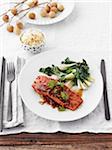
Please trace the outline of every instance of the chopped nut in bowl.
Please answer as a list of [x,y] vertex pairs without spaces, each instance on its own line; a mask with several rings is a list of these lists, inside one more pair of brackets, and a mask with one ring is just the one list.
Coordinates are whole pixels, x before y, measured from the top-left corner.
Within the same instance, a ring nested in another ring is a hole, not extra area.
[[40,30],[39,29],[31,28],[32,29],[28,29],[23,32],[20,36],[20,40],[22,44],[22,45],[24,48],[24,50],[28,51],[34,54],[36,54],[40,52],[41,52],[42,49],[45,45],[45,37],[44,33]]

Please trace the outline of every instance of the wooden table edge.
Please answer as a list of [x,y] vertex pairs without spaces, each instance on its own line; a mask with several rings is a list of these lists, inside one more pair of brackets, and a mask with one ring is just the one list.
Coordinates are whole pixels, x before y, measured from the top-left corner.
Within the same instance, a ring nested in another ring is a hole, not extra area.
[[108,133],[102,134],[85,133],[75,134],[71,134],[59,132],[57,133],[37,133],[39,134],[35,133],[31,134],[32,133],[24,133],[9,135],[4,135],[0,136],[0,146],[11,146],[28,145],[50,145],[54,144],[56,145],[60,145],[65,144],[63,145],[70,144],[82,144],[99,143],[105,143],[107,142],[112,143],[112,134],[106,134]]

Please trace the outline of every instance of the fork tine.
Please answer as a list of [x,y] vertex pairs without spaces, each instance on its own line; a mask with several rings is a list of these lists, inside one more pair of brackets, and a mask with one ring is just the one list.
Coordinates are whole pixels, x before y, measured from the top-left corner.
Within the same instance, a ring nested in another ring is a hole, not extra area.
[[15,67],[13,62],[9,62],[7,65],[7,75],[9,76],[13,76],[14,79],[15,77]]
[[7,75],[9,72],[9,68],[7,63]]
[[7,74],[11,73],[10,72],[10,63],[8,63],[7,66]]
[[11,61],[10,66],[11,73],[13,73],[13,63]]
[[11,73],[13,73],[14,75],[15,71],[14,63],[11,63]]
[[14,69],[14,64],[11,62],[10,61],[7,65],[7,73],[9,74],[13,73]]
[[9,75],[11,72],[11,63],[9,63]]
[[14,63],[12,65],[13,71],[15,74],[15,70]]

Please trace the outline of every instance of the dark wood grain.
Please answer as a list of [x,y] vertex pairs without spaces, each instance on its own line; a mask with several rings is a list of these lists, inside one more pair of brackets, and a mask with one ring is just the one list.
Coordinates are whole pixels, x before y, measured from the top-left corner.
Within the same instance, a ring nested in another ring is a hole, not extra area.
[[88,133],[78,134],[67,134],[63,133],[47,134],[31,134],[24,133],[16,135],[1,136],[0,139],[0,146],[11,146],[28,145],[65,145],[82,144],[93,144],[94,146],[95,142],[97,144],[111,143],[111,147],[112,145],[112,134],[92,134]]
[[108,143],[106,146],[104,142],[104,145],[103,143],[101,144],[97,143],[99,144],[81,144],[65,145],[38,145],[22,146],[4,146],[0,147],[0,150],[112,150],[112,143]]

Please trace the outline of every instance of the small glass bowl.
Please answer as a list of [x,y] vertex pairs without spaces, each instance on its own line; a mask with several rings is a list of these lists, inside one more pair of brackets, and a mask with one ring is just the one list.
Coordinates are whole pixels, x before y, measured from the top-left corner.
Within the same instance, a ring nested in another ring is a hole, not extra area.
[[[27,51],[30,52],[34,54],[40,53],[43,48],[44,48],[45,44],[45,35],[41,30],[33,28],[29,29],[28,29],[23,32],[20,36],[20,40],[22,44],[22,46],[26,52]],[[41,42],[37,42],[37,44],[34,38],[34,35],[36,39],[37,37],[35,36],[40,36],[38,34],[42,35],[41,36],[41,38],[43,37],[43,40],[42,38],[41,40],[40,38]],[[25,38],[25,41],[22,39]]]

